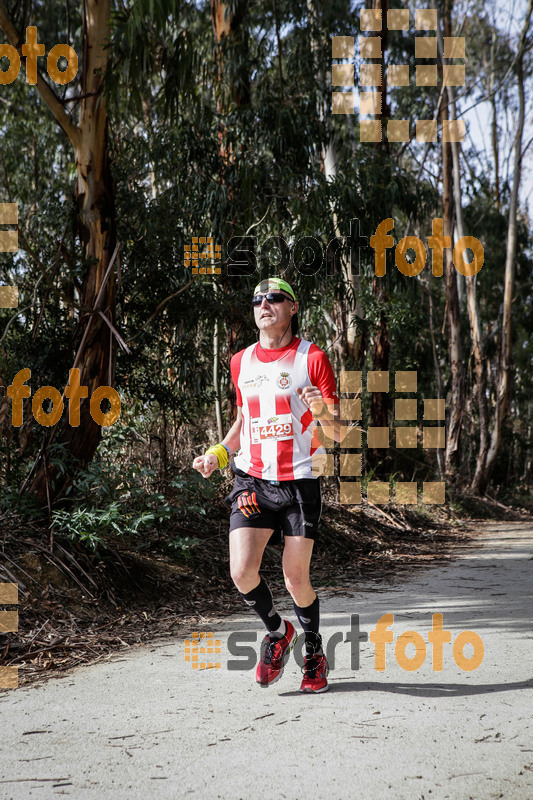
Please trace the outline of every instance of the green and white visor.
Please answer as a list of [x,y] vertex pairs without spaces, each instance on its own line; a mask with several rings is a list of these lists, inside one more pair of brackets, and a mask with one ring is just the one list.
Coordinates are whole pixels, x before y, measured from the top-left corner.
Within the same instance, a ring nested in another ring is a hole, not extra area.
[[254,295],[260,293],[265,294],[271,291],[283,291],[291,296],[294,301],[296,301],[295,293],[289,283],[279,278],[269,278],[260,282],[254,289]]

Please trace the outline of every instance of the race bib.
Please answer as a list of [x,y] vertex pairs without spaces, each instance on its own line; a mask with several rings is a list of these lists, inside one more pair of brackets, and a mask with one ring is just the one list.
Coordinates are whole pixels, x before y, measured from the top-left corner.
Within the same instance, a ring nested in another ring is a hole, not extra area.
[[292,415],[288,413],[264,418],[259,418],[251,419],[251,438],[252,444],[260,444],[266,441],[276,440],[277,441],[294,439],[293,428]]

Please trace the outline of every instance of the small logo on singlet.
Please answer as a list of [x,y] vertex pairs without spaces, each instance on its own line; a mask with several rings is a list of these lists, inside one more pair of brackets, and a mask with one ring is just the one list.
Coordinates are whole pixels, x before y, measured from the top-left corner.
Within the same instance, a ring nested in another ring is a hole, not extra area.
[[243,382],[242,387],[243,390],[249,390],[256,389],[260,388],[263,382],[268,382],[269,378],[265,375],[258,375],[253,378]]
[[289,389],[292,384],[292,380],[288,372],[281,372],[279,377],[277,378],[276,383],[277,386],[282,389]]

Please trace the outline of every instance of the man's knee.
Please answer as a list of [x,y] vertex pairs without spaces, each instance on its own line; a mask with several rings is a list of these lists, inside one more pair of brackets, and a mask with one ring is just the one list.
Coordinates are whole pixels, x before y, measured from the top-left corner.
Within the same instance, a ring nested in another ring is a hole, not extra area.
[[238,562],[230,566],[230,574],[233,581],[238,590],[243,593],[246,593],[250,591],[259,583],[260,577],[257,569],[245,563]]
[[308,571],[304,569],[291,569],[285,572],[285,584],[291,595],[300,594],[304,589],[308,589],[310,586],[310,581]]

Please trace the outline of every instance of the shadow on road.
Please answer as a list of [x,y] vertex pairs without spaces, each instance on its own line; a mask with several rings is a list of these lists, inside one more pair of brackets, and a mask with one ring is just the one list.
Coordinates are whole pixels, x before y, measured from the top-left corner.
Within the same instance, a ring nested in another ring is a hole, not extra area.
[[[395,694],[404,694],[419,697],[456,697],[517,690],[529,688],[533,688],[533,679],[511,683],[481,684],[455,684],[419,683],[415,684],[397,683],[344,681],[335,682],[331,678],[329,692],[385,692]],[[281,697],[302,696],[298,690],[279,694]]]

